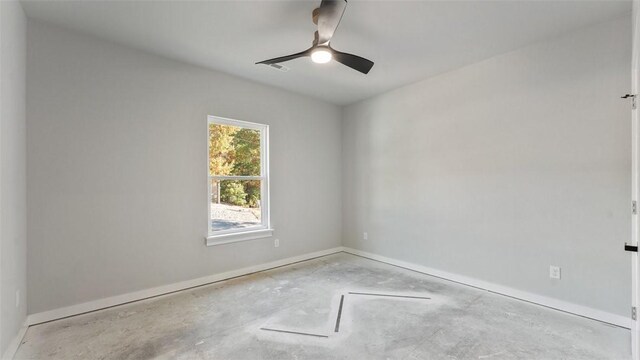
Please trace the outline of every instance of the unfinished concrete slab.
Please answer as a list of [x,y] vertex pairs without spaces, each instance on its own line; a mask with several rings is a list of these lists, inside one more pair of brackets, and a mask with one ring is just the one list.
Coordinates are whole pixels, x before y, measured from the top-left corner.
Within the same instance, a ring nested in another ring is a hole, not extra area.
[[[630,359],[630,334],[628,330],[502,296],[344,253],[340,253],[300,263],[161,297],[30,327],[15,359],[345,359]],[[341,298],[343,302],[339,331],[334,332]]]

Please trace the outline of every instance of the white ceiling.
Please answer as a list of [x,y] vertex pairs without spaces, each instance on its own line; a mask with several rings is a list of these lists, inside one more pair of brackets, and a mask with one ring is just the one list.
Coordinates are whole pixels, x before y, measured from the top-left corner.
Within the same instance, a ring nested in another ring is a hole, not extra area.
[[282,72],[263,65],[253,65],[257,61],[301,51],[310,46],[315,28],[311,20],[311,11],[319,5],[319,1],[22,1],[28,16],[158,54],[323,99],[336,104],[347,104],[508,51],[588,25],[615,18],[631,11],[631,1],[350,1],[340,26],[332,42],[334,48],[371,59],[376,64],[367,76],[336,63],[318,65],[305,58],[285,63],[290,68],[290,72]]

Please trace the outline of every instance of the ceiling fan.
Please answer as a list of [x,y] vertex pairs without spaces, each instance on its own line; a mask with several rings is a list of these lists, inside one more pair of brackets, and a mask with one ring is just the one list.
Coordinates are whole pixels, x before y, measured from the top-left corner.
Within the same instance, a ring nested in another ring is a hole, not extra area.
[[318,29],[315,33],[315,37],[311,48],[295,54],[275,58],[255,63],[269,65],[292,60],[297,58],[310,56],[313,62],[322,64],[334,60],[362,73],[367,74],[373,66],[374,62],[356,55],[340,52],[334,49],[330,46],[330,42],[340,22],[347,5],[347,0],[322,0],[320,7],[313,10],[312,18]]

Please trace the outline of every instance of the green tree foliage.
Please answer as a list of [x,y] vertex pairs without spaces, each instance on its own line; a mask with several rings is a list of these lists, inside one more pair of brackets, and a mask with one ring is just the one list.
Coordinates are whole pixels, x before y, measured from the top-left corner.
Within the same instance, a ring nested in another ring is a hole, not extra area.
[[246,197],[247,204],[251,207],[258,207],[260,204],[260,181],[247,181],[244,186],[247,194],[247,199]]
[[[256,176],[260,175],[260,132],[256,130],[246,129],[241,129],[234,134],[233,142],[233,146],[235,150],[235,154],[233,170],[234,174],[246,176]],[[258,207],[260,199],[260,181],[246,181],[244,184],[244,189],[247,195],[246,202],[251,207]]]
[[260,175],[260,134],[258,130],[244,129],[239,129],[233,136],[232,145],[234,149],[234,160],[233,169],[234,175],[249,176],[256,176]]
[[221,184],[221,198],[222,202],[234,205],[241,206],[245,206],[247,203],[246,199],[247,195],[244,189],[243,184],[237,181],[223,181]]
[[235,134],[240,130],[236,127],[214,124],[209,124],[209,167],[210,175],[229,175],[234,166],[233,158],[234,156],[233,140]]
[[[209,139],[209,169],[211,175],[259,176],[261,172],[260,167],[260,131],[215,124],[210,124]],[[252,180],[250,181],[222,181],[221,186],[221,202],[242,206],[258,207],[260,203],[260,181]]]

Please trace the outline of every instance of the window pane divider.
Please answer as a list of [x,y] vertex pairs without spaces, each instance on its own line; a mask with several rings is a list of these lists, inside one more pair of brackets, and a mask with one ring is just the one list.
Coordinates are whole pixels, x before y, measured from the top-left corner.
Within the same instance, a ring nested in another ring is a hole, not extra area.
[[210,179],[221,180],[262,180],[266,177],[262,176],[210,176]]

